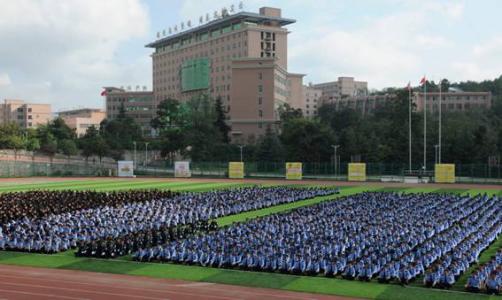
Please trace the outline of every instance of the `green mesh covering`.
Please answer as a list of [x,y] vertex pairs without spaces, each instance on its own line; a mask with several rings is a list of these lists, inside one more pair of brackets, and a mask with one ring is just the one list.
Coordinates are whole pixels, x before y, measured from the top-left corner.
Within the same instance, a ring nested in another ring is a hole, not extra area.
[[196,59],[188,60],[183,63],[182,68],[181,74],[182,80],[182,91],[184,92],[196,90],[207,89],[209,88],[209,80],[210,64],[208,58],[198,58]]

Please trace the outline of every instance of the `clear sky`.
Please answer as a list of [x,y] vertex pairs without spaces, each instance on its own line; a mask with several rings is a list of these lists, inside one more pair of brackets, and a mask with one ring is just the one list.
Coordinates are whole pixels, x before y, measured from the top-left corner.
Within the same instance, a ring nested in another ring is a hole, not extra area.
[[[370,88],[379,89],[391,86],[404,86],[410,81],[417,84],[423,74],[434,80],[445,77],[452,81],[494,79],[502,74],[502,32],[499,20],[502,9],[502,1],[498,0],[250,0],[244,1],[245,11],[257,11],[262,5],[282,8],[284,17],[296,19],[297,23],[289,26],[289,72],[308,74],[304,83],[336,80],[337,76],[352,76],[369,82]],[[33,102],[52,103],[55,111],[83,107],[103,107],[103,99],[99,96],[102,86],[146,86],[151,89],[151,50],[143,47],[155,38],[156,32],[190,20],[196,24],[200,15],[213,12],[231,4],[238,5],[238,0],[44,0],[0,0],[0,98],[24,99]]]

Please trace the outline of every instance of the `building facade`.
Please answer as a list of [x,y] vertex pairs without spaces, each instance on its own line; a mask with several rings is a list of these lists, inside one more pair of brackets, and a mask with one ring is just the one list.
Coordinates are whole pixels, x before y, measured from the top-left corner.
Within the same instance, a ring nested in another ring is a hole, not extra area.
[[154,100],[154,95],[152,91],[131,91],[114,87],[105,87],[106,99],[106,120],[114,120],[119,114],[122,108],[124,109],[125,115],[134,119],[136,123],[140,125],[143,136],[154,136],[155,132],[151,127],[151,121],[156,115],[156,103]]
[[35,128],[40,125],[47,124],[52,118],[51,104],[41,104],[27,103],[23,100],[13,100],[5,99],[3,104],[0,104],[0,124],[4,124],[13,122],[18,124],[21,128]]
[[343,98],[349,97],[353,97],[368,96],[368,83],[364,81],[357,81],[352,77],[339,77],[337,81],[322,83],[318,84],[314,84],[313,87],[322,91],[322,103],[332,103]]
[[[462,111],[467,111],[475,109],[490,109],[492,106],[492,94],[489,92],[472,92],[458,91],[452,92],[450,91],[441,93],[441,108],[443,112]],[[428,92],[426,95],[427,110],[430,112],[435,112],[439,111],[439,92]],[[416,105],[417,111],[424,111],[424,93],[414,93],[413,101]]]
[[313,117],[317,116],[318,109],[321,104],[322,90],[315,88],[311,86],[303,86],[303,94],[301,106],[298,108],[302,109],[303,115],[306,117]]
[[381,95],[372,95],[360,96],[346,97],[332,103],[335,106],[336,110],[351,109],[357,111],[363,115],[367,115],[372,114],[379,108],[384,106],[388,102],[396,100],[396,94],[383,94]]
[[93,126],[99,129],[101,123],[106,117],[106,112],[100,109],[96,109],[84,108],[86,109],[81,109],[58,112],[58,116],[63,119],[68,126],[74,130],[78,137],[84,136],[86,132],[89,127]]
[[[469,92],[459,91],[457,92],[446,92],[441,94],[442,100],[441,107],[443,112],[464,112],[475,109],[490,109],[492,106],[492,96],[490,92]],[[396,94],[388,93],[390,94],[348,97],[342,98],[331,103],[337,110],[341,110],[349,108],[357,111],[364,115],[371,114],[380,107],[391,101],[396,101]],[[430,92],[426,93],[427,111],[433,113],[439,112],[439,92]],[[415,111],[422,112],[424,109],[424,94],[420,92],[414,92],[412,98],[415,107]]]
[[[279,106],[301,95],[295,94],[301,91],[301,81],[299,84],[297,74],[288,74],[287,39],[289,32],[284,26],[294,23],[295,20],[283,18],[280,9],[264,7],[258,13],[244,12],[224,16],[208,23],[158,40],[146,46],[155,49],[152,55],[153,69],[153,94],[156,103],[168,98],[185,101],[202,93],[207,94],[213,98],[221,97],[227,112],[227,117],[232,128],[232,141],[237,142],[245,140],[251,135],[258,136],[264,133],[267,126],[277,124],[280,120],[276,111]],[[291,86],[300,88],[291,90]]]

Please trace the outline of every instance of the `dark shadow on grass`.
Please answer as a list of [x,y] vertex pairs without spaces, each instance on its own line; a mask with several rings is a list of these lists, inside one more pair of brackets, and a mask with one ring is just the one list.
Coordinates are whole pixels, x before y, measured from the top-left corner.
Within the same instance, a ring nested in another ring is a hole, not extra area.
[[228,271],[226,272],[222,272],[205,278],[201,281],[209,282],[218,283],[256,287],[279,289],[287,285],[296,280],[298,280],[296,276],[282,274],[272,273],[237,271]]
[[105,273],[124,274],[143,268],[145,265],[140,263],[112,260],[89,259],[85,259],[78,262],[65,265],[58,267],[61,269],[67,269],[84,271],[99,272]]

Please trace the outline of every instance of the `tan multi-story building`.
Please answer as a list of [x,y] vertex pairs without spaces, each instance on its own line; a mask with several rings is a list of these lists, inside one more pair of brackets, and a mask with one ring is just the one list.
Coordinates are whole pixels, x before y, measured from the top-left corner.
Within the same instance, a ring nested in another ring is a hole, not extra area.
[[314,88],[322,90],[322,103],[332,103],[343,98],[350,97],[355,97],[364,96],[368,95],[368,83],[364,81],[357,81],[352,77],[339,77],[337,81],[322,83],[313,85]]
[[351,109],[355,110],[361,113],[363,116],[374,113],[377,109],[384,106],[388,102],[396,100],[396,94],[384,94],[380,95],[371,95],[361,96],[345,97],[331,103],[335,106],[336,110]]
[[52,118],[52,112],[50,104],[42,104],[26,103],[22,100],[13,100],[5,99],[3,104],[0,104],[0,124],[4,124],[13,122],[18,124],[21,128],[35,128],[40,125],[47,124]]
[[[474,109],[490,109],[492,106],[492,94],[489,92],[467,92],[461,91],[449,92],[451,91],[441,93],[441,107],[443,112],[452,111],[468,111]],[[439,111],[439,92],[426,92],[427,110],[430,112],[435,112]],[[413,100],[416,105],[417,111],[423,111],[424,107],[424,93],[414,93],[414,97]]]
[[155,132],[151,127],[151,121],[156,115],[156,109],[157,105],[154,100],[153,91],[132,91],[114,87],[105,87],[106,99],[106,119],[111,120],[115,119],[119,114],[122,108],[124,109],[125,115],[134,119],[136,123],[140,125],[143,136],[154,136]]
[[322,90],[312,87],[314,86],[308,85],[310,86],[303,86],[303,92],[302,103],[299,108],[302,109],[303,115],[306,117],[313,117],[317,116],[318,109],[321,104]]
[[303,109],[305,100],[304,94],[304,90],[303,79],[306,74],[298,74],[288,73],[288,88],[289,96],[288,103],[292,108],[299,109]]
[[153,91],[156,104],[168,97],[184,101],[202,93],[207,94],[214,98],[221,97],[228,113],[229,122],[232,128],[232,141],[237,142],[247,138],[251,135],[257,136],[264,133],[266,126],[280,122],[276,109],[283,103],[288,103],[291,98],[300,97],[295,92],[301,92],[302,81],[297,74],[289,74],[287,70],[287,37],[289,33],[284,26],[294,23],[295,20],[283,18],[280,9],[264,7],[258,13],[244,12],[224,16],[208,23],[158,40],[146,46],[156,50],[152,55],[153,65]]
[[[457,92],[448,92],[442,93],[442,101],[441,106],[443,112],[468,111],[472,109],[490,109],[492,105],[492,96],[490,92],[467,92],[459,91]],[[346,97],[330,103],[335,105],[336,110],[340,110],[348,108],[356,110],[364,115],[371,114],[378,108],[383,106],[388,102],[396,100],[396,94],[390,93],[389,94]],[[427,100],[427,111],[433,113],[439,112],[439,92],[429,92],[426,94]],[[416,107],[415,111],[422,112],[424,108],[424,94],[416,91],[413,95],[412,100]]]
[[93,126],[99,129],[101,123],[106,117],[106,112],[100,109],[83,108],[85,109],[79,109],[59,112],[58,116],[63,119],[68,126],[74,130],[78,137],[84,136],[86,132],[89,127]]

